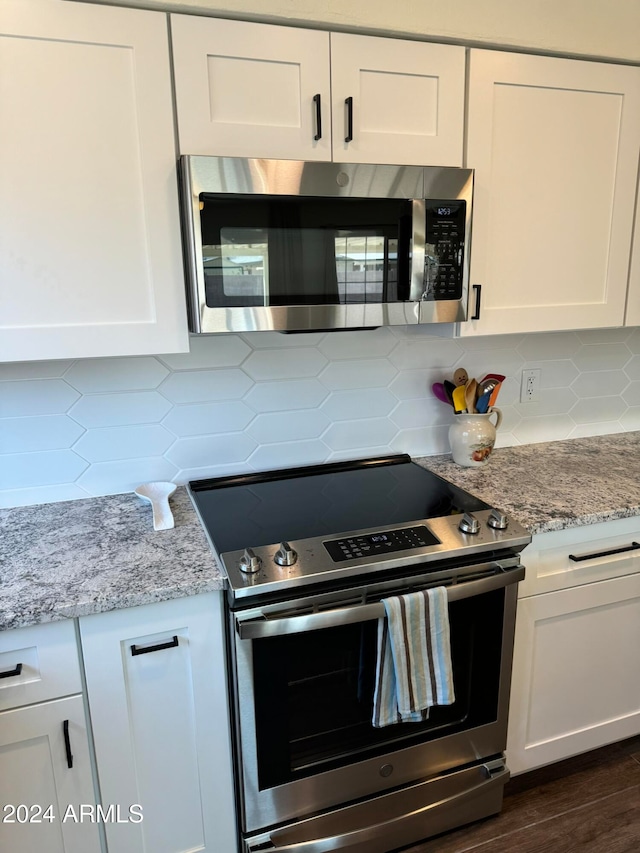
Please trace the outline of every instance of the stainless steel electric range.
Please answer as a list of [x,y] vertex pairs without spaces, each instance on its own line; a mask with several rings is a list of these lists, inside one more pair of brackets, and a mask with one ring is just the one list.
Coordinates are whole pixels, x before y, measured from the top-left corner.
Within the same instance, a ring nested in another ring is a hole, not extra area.
[[[518,556],[531,537],[517,522],[401,455],[190,482],[191,495],[227,577],[227,633],[239,827],[242,853],[262,851],[385,853],[499,811],[508,772],[504,759],[518,580],[525,575]],[[427,721],[374,728],[371,721],[379,619],[384,618],[383,598],[436,586],[447,589],[455,703],[432,708]]]

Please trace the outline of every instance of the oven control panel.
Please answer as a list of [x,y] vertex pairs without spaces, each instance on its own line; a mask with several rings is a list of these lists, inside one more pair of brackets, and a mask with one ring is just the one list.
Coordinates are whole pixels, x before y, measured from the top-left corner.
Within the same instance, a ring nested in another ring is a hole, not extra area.
[[333,540],[322,542],[334,562],[341,562],[366,557],[374,557],[394,552],[415,549],[427,546],[440,544],[440,540],[435,537],[425,525],[404,528],[377,532],[376,533]]

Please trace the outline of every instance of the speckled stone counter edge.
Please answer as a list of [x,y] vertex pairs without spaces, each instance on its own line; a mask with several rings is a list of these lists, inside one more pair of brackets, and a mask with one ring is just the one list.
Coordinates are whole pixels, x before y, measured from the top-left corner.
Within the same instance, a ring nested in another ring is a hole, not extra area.
[[224,577],[197,516],[186,487],[179,487],[169,501],[176,522],[173,530],[153,531],[151,505],[131,493],[82,500],[0,510],[0,630],[82,616],[223,589]]
[[533,534],[554,531],[623,518],[640,516],[640,432],[633,432],[495,449],[486,466],[466,469],[455,464],[450,455],[415,458],[416,462],[510,515]]
[[[180,486],[170,500],[175,519],[175,529],[154,532],[150,505],[131,493],[89,499],[0,510],[0,630],[82,616],[223,589],[224,579],[186,488]],[[640,516],[640,432],[635,432],[497,449],[483,468],[460,468],[448,455],[418,458],[414,461],[506,512],[534,534],[634,516]]]

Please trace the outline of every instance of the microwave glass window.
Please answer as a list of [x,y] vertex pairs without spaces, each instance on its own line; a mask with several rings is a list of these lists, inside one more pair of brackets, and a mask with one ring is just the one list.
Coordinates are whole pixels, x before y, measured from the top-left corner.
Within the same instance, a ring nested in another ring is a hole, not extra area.
[[212,300],[209,304],[232,306],[244,305],[253,306],[267,304],[269,260],[267,232],[262,229],[238,228],[221,228],[219,246],[207,245],[203,246],[203,259],[208,295],[210,290]]
[[389,199],[330,199],[313,197],[214,195],[203,194],[201,213],[206,302],[209,307],[233,307],[396,302],[408,299],[411,237],[411,203],[405,200]]

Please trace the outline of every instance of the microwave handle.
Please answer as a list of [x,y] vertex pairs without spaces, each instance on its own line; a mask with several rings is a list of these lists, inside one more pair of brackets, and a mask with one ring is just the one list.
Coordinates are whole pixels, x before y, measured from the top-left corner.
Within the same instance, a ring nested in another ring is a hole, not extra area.
[[417,302],[421,301],[425,288],[425,254],[426,232],[426,205],[424,199],[412,199],[412,209],[411,259],[410,266],[410,283],[409,300]]
[[[261,617],[247,617],[244,621],[241,616],[236,616],[236,630],[241,640],[254,639],[300,633],[307,631],[322,629],[382,618],[385,616],[385,608],[381,601],[367,604],[339,608],[296,616],[268,619]],[[516,583],[525,577],[525,568],[519,565],[513,568],[488,577],[452,585],[446,588],[449,602],[455,601],[503,588]]]

